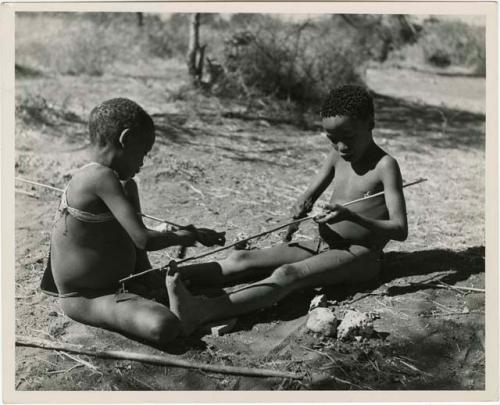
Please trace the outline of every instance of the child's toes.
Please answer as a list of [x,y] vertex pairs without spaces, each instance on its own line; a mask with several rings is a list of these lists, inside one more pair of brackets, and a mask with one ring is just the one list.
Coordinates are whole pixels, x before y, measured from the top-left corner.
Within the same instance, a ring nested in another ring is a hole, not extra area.
[[178,269],[176,261],[172,260],[171,260],[168,265],[167,275],[170,276],[174,276],[174,275],[178,274]]

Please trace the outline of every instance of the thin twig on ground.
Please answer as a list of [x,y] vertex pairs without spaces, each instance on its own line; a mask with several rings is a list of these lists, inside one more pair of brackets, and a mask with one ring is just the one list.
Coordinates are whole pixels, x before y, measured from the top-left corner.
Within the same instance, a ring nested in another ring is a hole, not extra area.
[[433,375],[427,372],[423,371],[419,369],[415,366],[405,361],[399,357],[394,357],[399,360],[399,362],[407,367],[412,370],[421,374],[428,376],[433,377]]
[[475,292],[485,292],[485,289],[472,287],[450,285],[442,282],[438,282],[440,283],[429,283],[439,288],[453,289],[458,290],[468,291]]
[[43,334],[47,336],[52,338],[53,336],[49,333],[42,330],[34,329],[35,328],[30,328],[32,331]]
[[430,301],[435,304],[440,308],[443,309],[448,312],[451,313],[455,312],[454,309],[447,307],[444,305],[436,301],[432,300]]
[[63,355],[76,362],[79,363],[95,372],[100,372],[97,367],[92,364],[91,363],[79,358],[80,357],[70,355],[70,354],[63,351],[56,351],[57,354]]
[[140,384],[149,389],[153,391],[155,390],[155,388],[149,384],[133,376],[129,376],[130,378]]
[[71,371],[76,368],[80,367],[84,367],[84,365],[82,364],[76,364],[71,367],[67,369],[59,370],[49,371],[48,374],[53,374],[66,373]]
[[16,188],[15,191],[17,193],[29,196],[30,197],[37,199],[39,199],[39,196],[36,194],[32,192],[30,192]]
[[455,312],[441,313],[425,314],[421,314],[420,317],[429,318],[433,317],[448,316],[453,316],[479,314],[484,314],[484,311],[470,311],[468,312]]
[[326,357],[333,363],[336,363],[334,359],[329,355],[328,354],[315,349],[314,349],[301,345],[298,346],[306,350],[317,353]]

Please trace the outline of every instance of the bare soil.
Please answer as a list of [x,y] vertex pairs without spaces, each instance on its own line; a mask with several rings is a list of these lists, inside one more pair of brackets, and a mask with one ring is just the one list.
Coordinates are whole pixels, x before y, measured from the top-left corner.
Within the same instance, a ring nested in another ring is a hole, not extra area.
[[[23,347],[16,347],[16,390],[288,390],[311,389],[349,390],[370,389],[413,389],[484,390],[484,294],[435,287],[433,281],[457,286],[484,287],[484,161],[485,155],[484,116],[466,100],[457,106],[455,92],[471,97],[484,91],[484,81],[477,79],[466,83],[460,78],[449,78],[437,93],[432,84],[444,80],[437,76],[421,78],[418,83],[419,101],[442,100],[429,106],[415,101],[413,87],[395,82],[393,72],[376,71],[377,90],[387,93],[376,97],[377,120],[375,140],[398,159],[406,182],[424,176],[429,182],[405,190],[411,234],[406,242],[387,246],[382,275],[375,282],[347,288],[343,286],[324,289],[339,311],[348,308],[381,312],[375,324],[376,336],[366,341],[343,342],[310,334],[304,328],[308,305],[316,291],[300,291],[270,309],[240,317],[233,333],[220,337],[202,335],[178,341],[160,350],[113,333],[75,323],[64,315],[56,299],[40,294],[39,285],[47,256],[52,219],[58,204],[58,194],[19,183],[15,186],[36,195],[16,194],[16,334],[52,339],[99,348],[155,353],[170,352],[182,358],[212,363],[327,374],[328,378],[293,380],[242,377],[81,356],[91,367],[57,352]],[[314,116],[305,116],[300,126],[272,121],[277,116],[294,123],[289,111],[266,100],[237,101],[220,99],[195,92],[184,85],[182,69],[165,66],[161,75],[47,76],[19,70],[17,80],[16,172],[18,176],[61,187],[86,160],[86,116],[94,105],[108,97],[125,96],[134,99],[152,114],[158,129],[156,145],[139,178],[144,212],[180,223],[192,223],[226,231],[229,241],[264,230],[286,219],[289,208],[317,171],[330,146],[317,127]],[[266,247],[281,240],[277,233],[253,243],[250,247]],[[171,250],[151,254],[153,266],[167,262]],[[302,226],[299,236],[313,237],[313,225]],[[453,96],[452,109],[445,103]]]

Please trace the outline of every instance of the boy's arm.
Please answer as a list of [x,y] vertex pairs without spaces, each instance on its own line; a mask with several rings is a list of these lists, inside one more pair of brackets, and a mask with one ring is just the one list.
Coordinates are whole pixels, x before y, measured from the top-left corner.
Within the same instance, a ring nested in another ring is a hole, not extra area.
[[294,212],[294,218],[298,218],[302,215],[307,214],[312,208],[317,199],[319,198],[334,178],[335,169],[335,163],[337,156],[337,151],[331,151],[320,170],[314,178],[302,196],[298,200],[294,208],[297,213]]
[[122,185],[111,171],[105,170],[96,183],[95,191],[96,195],[103,200],[114,216],[127,232],[137,248],[150,251],[162,249],[169,246],[178,245],[190,246],[195,243],[196,233],[186,230],[181,230],[174,232],[160,232],[148,229],[139,218],[136,210],[125,194]]
[[380,164],[381,178],[384,188],[384,193],[387,210],[389,215],[389,219],[383,220],[368,218],[353,212],[347,208],[340,205],[328,206],[332,211],[316,221],[320,223],[333,223],[346,220],[354,222],[371,230],[378,235],[384,238],[402,241],[407,238],[408,231],[406,209],[402,186],[402,179],[399,167],[395,159],[388,155]]
[[[292,208],[292,216],[295,220],[306,216],[311,210],[315,202],[321,195],[331,182],[333,180],[335,171],[334,172],[336,157],[336,151],[331,151],[322,167],[304,193],[297,201]],[[293,235],[298,229],[298,224],[289,226],[283,239],[287,242],[290,241]]]
[[[140,202],[138,186],[134,179],[130,179],[122,183],[127,198],[131,203],[136,213],[140,212],[142,211]],[[136,247],[136,261],[135,272],[139,272],[148,269],[152,267],[148,257],[147,253],[144,249],[140,249]],[[141,215],[137,215],[140,222],[144,225],[144,223]],[[156,277],[156,272],[148,273],[148,275],[154,273]]]

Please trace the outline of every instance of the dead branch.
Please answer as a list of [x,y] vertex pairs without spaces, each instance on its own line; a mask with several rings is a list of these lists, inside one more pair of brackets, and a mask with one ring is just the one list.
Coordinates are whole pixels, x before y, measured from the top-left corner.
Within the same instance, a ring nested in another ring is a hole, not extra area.
[[419,315],[420,317],[427,318],[433,317],[450,316],[455,316],[453,315],[460,316],[467,315],[480,314],[484,314],[484,311],[470,311],[468,312],[453,312],[439,313],[427,314],[423,314]]
[[108,359],[117,359],[135,361],[148,364],[187,368],[225,374],[229,374],[262,377],[278,377],[296,379],[303,379],[305,374],[266,369],[261,369],[209,364],[199,363],[181,359],[168,355],[153,355],[142,353],[123,351],[116,351],[89,349],[83,348],[82,346],[36,338],[23,336],[16,336],[16,340],[15,344],[18,346],[26,346],[86,355],[91,356]]

